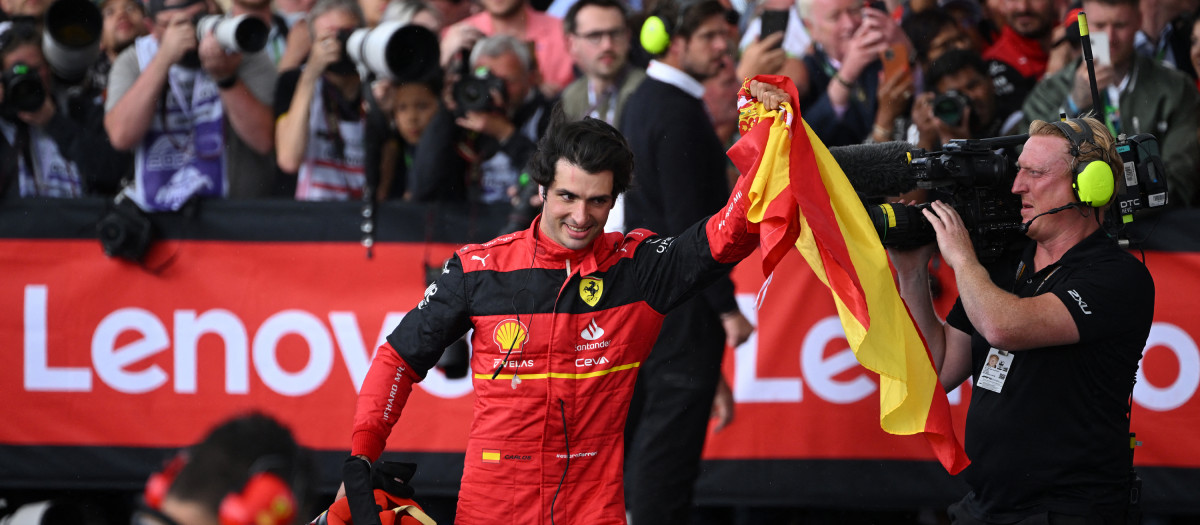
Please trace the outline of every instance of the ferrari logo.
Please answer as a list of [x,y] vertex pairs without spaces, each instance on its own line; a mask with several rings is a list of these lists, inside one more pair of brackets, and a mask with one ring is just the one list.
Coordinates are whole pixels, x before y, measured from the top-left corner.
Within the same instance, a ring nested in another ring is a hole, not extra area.
[[595,306],[600,299],[603,293],[603,279],[595,277],[584,277],[580,283],[579,291],[581,299],[590,306]]

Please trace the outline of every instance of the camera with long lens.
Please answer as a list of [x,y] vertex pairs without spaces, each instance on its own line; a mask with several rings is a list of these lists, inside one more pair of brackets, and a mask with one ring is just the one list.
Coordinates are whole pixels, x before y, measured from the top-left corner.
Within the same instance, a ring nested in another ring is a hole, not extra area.
[[[955,209],[970,232],[977,255],[981,261],[993,260],[1025,239],[1020,215],[1021,197],[1010,192],[1016,173],[1015,158],[1011,158],[1004,152],[1025,142],[1027,135],[985,139],[958,139],[944,145],[941,151],[923,153],[911,161],[909,169],[917,188],[931,190],[931,197],[943,201]],[[882,204],[868,209],[868,213],[884,245],[899,249],[909,249],[935,242],[935,232],[921,211],[929,205]]]
[[348,60],[372,73],[379,78],[403,82],[423,79],[436,72],[440,73],[439,54],[439,43],[436,35],[425,27],[414,25],[405,25],[399,22],[387,22],[370,29],[364,28],[340,32],[338,36],[342,42],[344,51],[343,61]]
[[933,100],[931,104],[932,113],[938,118],[951,126],[958,126],[962,123],[966,108],[970,105],[970,101],[967,97],[955,90],[949,90],[944,93],[937,95]]
[[[1021,197],[1010,192],[1017,170],[1012,150],[1026,141],[1028,134],[984,139],[954,140],[943,146],[941,151],[919,152],[909,164],[909,173],[917,188],[931,190],[930,198],[940,200],[955,209],[969,232],[978,258],[984,262],[993,261],[1010,250],[1026,244],[1025,225],[1021,217]],[[1123,176],[1117,176],[1117,188],[1105,220],[1112,226],[1117,227],[1132,221],[1135,211],[1166,206],[1167,185],[1156,138],[1147,133],[1126,138],[1123,134],[1115,144],[1124,164]],[[885,247],[910,250],[936,241],[935,232],[922,212],[929,204],[911,205],[888,203],[867,207],[868,214]]]
[[453,86],[452,95],[459,112],[464,113],[474,111],[492,111],[500,109],[498,101],[492,96],[492,92],[504,93],[506,89],[504,80],[494,75],[486,68],[480,67],[469,73],[462,76]]
[[3,72],[2,79],[4,90],[3,109],[7,112],[32,112],[38,110],[44,103],[46,96],[45,87],[42,82],[37,68],[19,62]]
[[57,0],[48,7],[44,15],[43,52],[47,63],[55,76],[69,83],[74,83],[84,78],[86,73],[101,55],[100,44],[103,17],[99,8],[91,0]]
[[203,39],[205,35],[211,32],[223,50],[228,52],[247,53],[255,53],[264,49],[269,38],[270,27],[259,18],[244,14],[233,16],[229,15],[204,15],[198,18],[195,24],[198,39]]

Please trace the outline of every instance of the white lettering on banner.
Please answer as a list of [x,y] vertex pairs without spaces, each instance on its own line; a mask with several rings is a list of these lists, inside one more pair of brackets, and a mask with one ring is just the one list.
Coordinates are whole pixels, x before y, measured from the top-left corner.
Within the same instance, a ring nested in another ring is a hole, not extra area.
[[[126,367],[169,348],[169,336],[161,321],[149,311],[139,308],[124,308],[111,313],[102,320],[93,335],[91,347],[93,365],[99,378],[116,391],[134,394],[143,393],[156,389],[167,381],[167,375],[158,365],[152,365],[141,371],[128,371]],[[114,346],[119,335],[128,331],[140,333],[143,338],[120,347]]]
[[[863,371],[848,381],[836,381],[833,377],[859,365],[850,348],[845,348],[830,357],[825,357],[825,349],[833,340],[844,340],[844,331],[837,316],[829,316],[809,328],[799,349],[801,372],[810,389],[823,401],[842,404],[854,403],[871,395],[877,390],[877,383]],[[757,376],[759,351],[756,331],[748,340],[736,349],[733,391],[735,400],[740,403],[796,403],[803,401],[803,381],[798,377],[781,377],[761,378]],[[757,308],[771,279],[769,275],[757,297],[742,293],[737,296],[740,309],[752,324],[757,324]],[[963,393],[960,386],[947,395],[950,405],[959,405]]]
[[[225,394],[247,394],[249,390],[249,364],[252,356],[255,371],[270,390],[283,395],[296,396],[307,394],[325,384],[332,369],[334,340],[343,359],[356,392],[360,389],[375,349],[367,350],[354,312],[332,311],[328,315],[334,338],[319,317],[302,310],[286,310],[270,316],[254,335],[253,346],[248,345],[249,335],[245,325],[235,312],[220,308],[198,313],[194,310],[182,309],[173,311],[173,335],[156,315],[142,308],[130,307],[115,310],[104,317],[93,332],[90,351],[92,367],[52,367],[48,321],[48,287],[43,284],[28,284],[24,291],[24,389],[31,392],[92,392],[92,372],[111,389],[124,393],[141,394],[160,388],[172,378],[157,364],[139,367],[137,363],[173,347],[175,393],[191,394],[197,393],[197,356],[199,339],[208,334],[219,336],[225,348]],[[438,397],[449,399],[461,397],[472,391],[470,377],[451,380],[434,367],[418,386]],[[290,333],[302,337],[309,348],[308,359],[302,370],[292,373],[281,368],[276,357],[278,342]],[[385,317],[374,348],[378,348],[403,317],[403,313],[389,312]],[[128,331],[141,337],[118,347],[117,339]]]
[[1140,363],[1137,371],[1133,397],[1137,403],[1149,409],[1159,411],[1169,411],[1177,408],[1191,400],[1200,385],[1200,349],[1188,333],[1174,324],[1162,322],[1155,322],[1152,327],[1146,343],[1146,350],[1160,346],[1171,352],[1178,363],[1178,375],[1171,384],[1161,388],[1150,383],[1147,378]]
[[[253,346],[253,360],[260,377],[267,386],[278,393],[289,396],[300,396],[310,393],[324,383],[332,367],[333,359],[332,341],[329,333],[319,319],[310,313],[299,310],[286,310],[270,316],[263,324],[255,336]],[[305,339],[309,347],[309,359],[305,367],[296,373],[290,373],[279,366],[276,353],[279,340],[289,334],[296,334]]]
[[[733,394],[736,401],[746,403],[759,403],[778,402],[785,403],[802,401],[801,382],[799,378],[757,378],[758,332],[754,331],[749,339],[735,349],[735,367],[733,387]],[[757,325],[757,309],[753,298],[744,294],[738,294],[736,298],[741,311],[752,325]]]
[[247,353],[248,339],[245,328],[237,317],[230,311],[223,309],[215,309],[204,312],[199,318],[194,310],[176,310],[174,317],[174,350],[175,392],[180,393],[196,393],[197,365],[197,343],[201,336],[207,333],[219,335],[224,342],[226,355],[225,359],[226,391],[231,394],[246,394],[249,388],[249,377]]
[[834,376],[858,366],[857,360],[850,348],[843,348],[831,356],[825,357],[825,348],[830,342],[846,338],[838,316],[831,316],[823,319],[811,327],[804,340],[801,352],[801,368],[810,388],[823,400],[840,404],[849,404],[860,400],[874,393],[877,389],[876,383],[862,370],[850,381],[835,381]]
[[24,387],[26,391],[86,392],[91,390],[92,377],[89,369],[84,367],[50,367],[48,363],[47,289],[46,285],[26,285],[24,296]]

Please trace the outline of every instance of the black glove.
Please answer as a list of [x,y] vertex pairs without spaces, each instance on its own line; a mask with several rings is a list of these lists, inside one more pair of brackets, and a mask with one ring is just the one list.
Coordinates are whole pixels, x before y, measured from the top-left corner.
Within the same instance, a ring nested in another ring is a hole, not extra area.
[[353,525],[381,525],[379,514],[382,510],[375,502],[370,462],[358,456],[349,456],[343,465],[342,475]]
[[380,461],[373,470],[372,476],[373,486],[399,498],[412,499],[415,493],[413,488],[408,484],[415,473],[417,465],[413,463],[408,463],[389,461]]

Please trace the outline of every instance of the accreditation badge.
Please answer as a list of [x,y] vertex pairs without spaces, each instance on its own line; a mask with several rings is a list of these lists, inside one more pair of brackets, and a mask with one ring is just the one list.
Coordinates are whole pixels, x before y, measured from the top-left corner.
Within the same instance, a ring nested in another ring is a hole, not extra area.
[[1010,352],[993,348],[989,351],[976,386],[998,393],[1000,393],[1004,383],[1009,374],[1014,355]]

